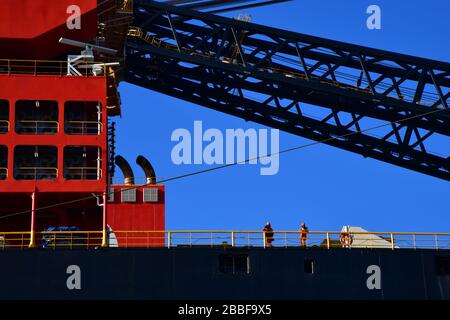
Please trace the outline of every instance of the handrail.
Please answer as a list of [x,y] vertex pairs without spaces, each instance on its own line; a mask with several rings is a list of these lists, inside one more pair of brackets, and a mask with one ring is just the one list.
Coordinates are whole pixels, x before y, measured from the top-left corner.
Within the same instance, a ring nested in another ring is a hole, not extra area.
[[[78,174],[79,178],[71,180],[84,180],[91,176],[95,175],[96,179],[97,180],[101,179],[103,173],[101,168],[99,167],[65,167],[64,170],[64,175],[74,175]],[[72,172],[75,171],[75,173]]]
[[[245,233],[262,234],[264,231],[256,230],[247,230],[245,229],[239,230],[209,229],[179,229],[175,230],[115,230],[112,232],[137,233],[162,233],[160,232],[169,233],[167,232],[176,233],[233,233]],[[425,235],[450,236],[450,232],[392,232],[388,231],[378,232],[360,232],[326,231],[309,231],[308,233],[309,235],[314,234],[322,235],[327,234],[337,234],[348,233],[354,235],[381,235],[379,234],[390,235],[392,234],[397,235]],[[95,233],[100,231],[91,230],[87,231],[82,231],[78,230],[76,231],[42,231],[41,234],[50,233]],[[272,231],[276,234],[298,234],[302,231],[298,230],[279,230],[275,231]],[[24,233],[21,231],[0,231],[0,235],[5,234],[13,234]]]
[[[23,180],[40,180],[38,179],[37,178],[38,174],[48,174],[49,172],[54,175],[53,179],[56,179],[58,175],[58,168],[54,167],[19,167],[14,170],[16,171],[15,175],[33,176],[33,179],[20,179]],[[32,173],[24,173],[21,171],[32,171]],[[48,172],[44,173],[46,170]],[[43,171],[42,172],[38,172],[41,171]]]
[[8,168],[4,167],[0,167],[0,177],[3,176],[5,177],[2,179],[1,177],[0,180],[2,180],[6,179],[8,176]]
[[[262,234],[264,231],[256,230],[245,230],[247,229],[239,230],[208,229],[197,230],[195,229],[180,229],[176,230],[117,230],[114,232],[122,232],[137,233],[141,232],[156,233],[164,232],[181,233],[229,233],[233,232],[238,233],[243,233]],[[377,232],[365,232],[347,232],[354,235],[360,234],[363,235],[380,235],[378,234],[388,235],[392,234],[399,235],[435,235],[450,236],[450,232],[393,232],[389,231]],[[344,231],[309,231],[308,234],[314,234],[323,235],[328,233],[331,234],[340,235]],[[301,230],[274,230],[273,232],[276,234],[299,234]]]
[[[53,134],[59,132],[59,123],[58,121],[48,120],[17,120],[16,122],[16,131],[20,134],[30,134],[30,132],[22,132],[22,130],[30,129],[34,129],[33,133],[36,134]],[[19,124],[35,124],[33,125],[28,125],[22,126],[17,126]],[[37,131],[42,130],[42,133]]]
[[[274,231],[274,244],[268,243],[264,232],[256,230],[148,230],[144,231],[116,230],[109,233],[109,247],[161,247],[172,248],[178,246],[188,247],[199,246],[261,247],[268,248],[272,246],[283,247],[301,247],[300,236],[300,231],[287,230],[283,231]],[[307,247],[338,248],[374,248],[395,250],[402,249],[430,249],[435,250],[450,249],[450,232],[352,232],[330,231],[309,231],[307,239]],[[60,247],[69,248],[100,246],[102,238],[102,231],[45,231],[36,233],[37,243],[44,242],[44,246],[55,248]],[[30,240],[30,232],[0,232],[0,248],[26,248],[28,244],[26,239]],[[343,242],[341,237],[345,235],[351,236],[352,242]]]
[[53,170],[57,172],[59,170],[55,167],[19,167],[15,169],[21,169],[26,170],[30,169],[43,170]]
[[[8,132],[10,129],[10,121],[6,120],[0,120],[0,132],[2,132],[2,130]],[[7,128],[6,129],[6,130],[3,129]]]
[[70,123],[85,124],[103,124],[102,122],[98,121],[66,121],[66,123]]
[[[145,31],[138,27],[130,26],[127,35],[129,36],[138,38],[158,48],[162,48],[177,51],[179,50],[178,46],[172,44],[164,41],[153,36],[148,35]],[[316,80],[326,84],[340,87],[345,89],[349,89],[366,93],[371,91],[369,87],[365,88],[360,88],[360,87],[335,81],[329,79],[323,78],[313,75],[309,75],[309,77]],[[306,80],[308,79],[305,73],[298,72],[289,70],[283,70],[278,68],[270,67],[265,68],[259,67],[257,69],[264,72],[274,72],[285,76],[290,78],[295,77],[300,78]],[[193,51],[185,47],[179,48],[186,53],[193,56],[197,56],[209,59],[214,58],[214,56],[208,53],[201,53]],[[224,57],[222,62],[228,64],[233,63],[233,58]]]
[[83,135],[90,134],[99,134],[104,131],[103,130],[103,123],[100,121],[65,121],[65,130],[68,131],[76,131],[74,132],[66,132],[66,133],[75,135],[79,134]]
[[[360,86],[332,80],[311,74],[307,77],[305,73],[298,72],[290,70],[284,70],[270,66],[265,68],[261,67],[257,67],[258,71],[281,74],[282,75],[289,78],[299,78],[304,80],[313,79],[316,81],[320,81],[320,83],[339,87],[343,89],[356,91],[364,93],[370,93],[371,91],[369,84],[365,88]],[[177,51],[180,49],[191,56],[196,56],[209,59],[215,59],[214,55],[208,53],[191,51],[191,49],[186,47],[179,47],[173,44],[166,42],[148,34],[138,27],[130,26],[128,32],[128,36],[139,38],[144,41],[158,48],[162,48]],[[228,57],[223,57],[221,61],[224,63],[229,64],[233,64],[233,59]],[[405,100],[402,95],[397,96],[392,93],[387,95],[388,97],[397,98],[401,100]],[[417,101],[416,104],[427,105],[427,103],[421,101]]]
[[[0,59],[0,74],[13,75],[13,74],[22,75],[52,75],[67,76],[67,61],[49,60],[30,60],[8,59]],[[102,62],[85,61],[76,66],[76,69],[84,76],[107,76],[107,65]],[[103,74],[97,74],[93,72],[93,65],[103,67]]]
[[50,120],[16,120],[16,123],[50,123],[59,125],[58,121]]

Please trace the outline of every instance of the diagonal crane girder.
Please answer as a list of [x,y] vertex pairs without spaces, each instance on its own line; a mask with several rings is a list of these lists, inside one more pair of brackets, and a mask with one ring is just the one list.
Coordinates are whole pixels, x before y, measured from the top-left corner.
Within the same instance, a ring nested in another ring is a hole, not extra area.
[[[442,62],[384,51],[310,36],[202,13],[151,1],[135,0],[133,31],[129,33],[126,67],[123,76],[125,81],[251,121],[263,124],[330,145],[446,180],[450,180],[449,138],[450,134],[450,64]],[[365,130],[376,125],[387,125],[388,130],[380,137],[368,134]],[[304,112],[305,103],[327,112],[319,119]],[[430,146],[437,147],[442,155],[430,153]]]

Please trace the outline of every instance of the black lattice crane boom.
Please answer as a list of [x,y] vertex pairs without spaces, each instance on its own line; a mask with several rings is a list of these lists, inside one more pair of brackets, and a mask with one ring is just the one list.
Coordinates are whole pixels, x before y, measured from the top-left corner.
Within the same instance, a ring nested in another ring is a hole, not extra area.
[[[364,47],[231,19],[152,1],[135,0],[133,27],[128,37],[126,66],[123,76],[125,81],[235,116],[279,129],[352,152],[450,181],[450,109],[450,63],[443,62]],[[376,135],[366,129],[379,126]],[[238,59],[229,59],[238,52]]]

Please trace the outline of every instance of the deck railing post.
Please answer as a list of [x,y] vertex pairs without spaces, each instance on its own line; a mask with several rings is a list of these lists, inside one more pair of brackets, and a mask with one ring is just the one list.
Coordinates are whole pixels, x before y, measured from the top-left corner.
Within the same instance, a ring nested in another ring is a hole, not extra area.
[[172,232],[168,231],[167,238],[168,244],[167,242],[167,247],[170,248],[171,246],[171,233]]
[[107,195],[105,191],[103,194],[103,205],[102,210],[103,208],[102,215],[102,242],[101,246],[103,247],[107,247],[108,245],[108,241],[107,222]]
[[234,247],[235,245],[235,234],[233,230],[231,233],[231,246]]
[[35,223],[36,217],[35,219],[36,211],[36,191],[34,191],[31,196],[32,201],[31,210],[31,222],[30,239],[29,248],[32,248],[36,246],[35,237]]
[[391,233],[391,246],[393,251],[395,248],[394,239],[394,235],[395,234]]
[[435,242],[436,250],[440,249],[439,248],[438,241],[438,237],[436,233],[435,235]]
[[413,244],[415,250],[416,248],[416,236],[417,235],[413,234]]
[[328,231],[326,234],[327,249],[330,249],[330,236]]
[[263,231],[263,247],[266,248],[266,233],[267,232]]

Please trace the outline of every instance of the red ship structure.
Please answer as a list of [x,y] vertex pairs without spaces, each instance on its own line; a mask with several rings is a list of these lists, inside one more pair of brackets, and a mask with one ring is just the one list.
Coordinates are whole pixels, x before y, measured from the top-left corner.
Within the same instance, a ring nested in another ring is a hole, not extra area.
[[[450,298],[450,256],[448,252],[450,233],[368,232],[354,226],[341,231],[311,231],[301,239],[298,231],[270,231],[276,242],[269,249],[264,231],[185,230],[168,231],[165,225],[165,189],[149,160],[140,155],[136,160],[145,176],[145,182],[138,184],[130,165],[124,157],[116,154],[114,117],[121,116],[121,101],[117,86],[124,81],[250,121],[280,129],[312,140],[443,180],[450,181],[450,162],[447,148],[438,154],[430,152],[431,137],[447,141],[450,134],[450,64],[311,36],[251,23],[248,17],[224,18],[217,13],[285,1],[237,1],[61,0],[1,0],[0,5],[0,205],[0,299],[83,298],[191,299],[218,298],[356,298],[379,299],[414,298]],[[372,124],[386,128],[385,136],[370,135]],[[117,184],[114,178],[116,165],[123,172],[123,183]],[[309,115],[307,107],[320,109],[321,119]],[[73,280],[82,268],[90,280]],[[303,285],[312,288],[308,291],[297,289]]]

